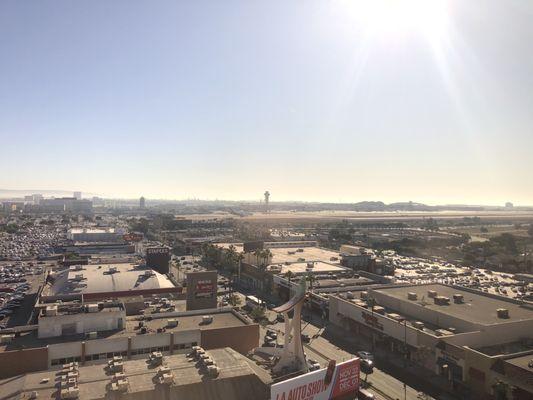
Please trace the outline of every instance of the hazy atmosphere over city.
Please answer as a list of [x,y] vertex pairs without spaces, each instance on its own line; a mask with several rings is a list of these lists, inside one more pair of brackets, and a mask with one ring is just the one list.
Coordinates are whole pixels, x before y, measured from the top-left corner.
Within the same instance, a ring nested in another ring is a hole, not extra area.
[[533,0],[0,0],[0,400],[533,400],[533,36]]
[[380,200],[387,202],[412,200],[434,204],[501,204],[507,201],[533,206],[533,166],[530,151],[533,145],[533,52],[531,48],[533,3],[526,1],[352,1],[348,0],[296,1],[159,1],[155,3],[139,1],[4,1],[0,3],[0,135],[3,139],[0,165],[5,172],[0,181],[2,189],[45,190],[79,190],[107,197],[135,198],[142,192],[151,198],[258,199],[266,184],[278,200],[345,202]]

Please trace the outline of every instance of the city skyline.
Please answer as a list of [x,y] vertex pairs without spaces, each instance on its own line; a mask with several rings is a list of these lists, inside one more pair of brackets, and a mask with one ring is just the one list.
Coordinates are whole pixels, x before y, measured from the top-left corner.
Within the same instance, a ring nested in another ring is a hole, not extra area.
[[431,204],[533,204],[533,163],[528,153],[533,144],[531,111],[533,104],[533,56],[530,48],[532,4],[516,1],[434,1],[435,9],[418,0],[408,0],[400,10],[387,0],[372,1],[310,1],[304,9],[299,2],[206,2],[191,4],[163,1],[157,6],[127,2],[76,4],[65,2],[3,2],[0,6],[0,87],[0,132],[3,148],[0,166],[3,170],[0,186],[7,189],[72,188],[113,198],[152,198],[259,199],[266,188],[273,193],[272,201],[354,202],[374,199],[389,202],[410,200]]

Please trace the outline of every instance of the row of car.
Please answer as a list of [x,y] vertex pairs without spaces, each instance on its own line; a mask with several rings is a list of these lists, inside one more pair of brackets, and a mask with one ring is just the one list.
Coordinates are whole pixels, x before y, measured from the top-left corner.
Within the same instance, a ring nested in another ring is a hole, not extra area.
[[1,292],[0,295],[0,321],[6,319],[14,313],[23,303],[26,292],[30,289],[30,285],[27,283],[22,283],[13,288],[12,292]]

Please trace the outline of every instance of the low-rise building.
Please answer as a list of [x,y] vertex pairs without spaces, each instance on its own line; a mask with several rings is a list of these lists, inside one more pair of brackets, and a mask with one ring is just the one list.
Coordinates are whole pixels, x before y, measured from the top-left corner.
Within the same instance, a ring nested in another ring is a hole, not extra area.
[[[468,392],[472,398],[483,398],[492,393],[495,382],[499,378],[493,368],[499,360],[505,360],[517,354],[533,354],[533,347],[526,344],[533,344],[533,304],[523,302],[456,286],[430,284],[426,285],[410,285],[376,288],[361,292],[356,297],[345,294],[329,296],[329,318],[332,323],[353,334],[369,338],[377,346],[402,353],[406,349],[410,360],[446,377],[457,390]],[[516,343],[523,343],[517,348]],[[515,343],[514,347],[508,344]]]

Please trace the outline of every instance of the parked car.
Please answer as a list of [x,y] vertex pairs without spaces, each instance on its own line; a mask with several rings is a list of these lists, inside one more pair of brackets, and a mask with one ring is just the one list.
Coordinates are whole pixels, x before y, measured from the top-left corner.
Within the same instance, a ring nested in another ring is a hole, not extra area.
[[356,354],[357,356],[363,360],[374,360],[374,356],[370,352],[364,351],[358,351]]

